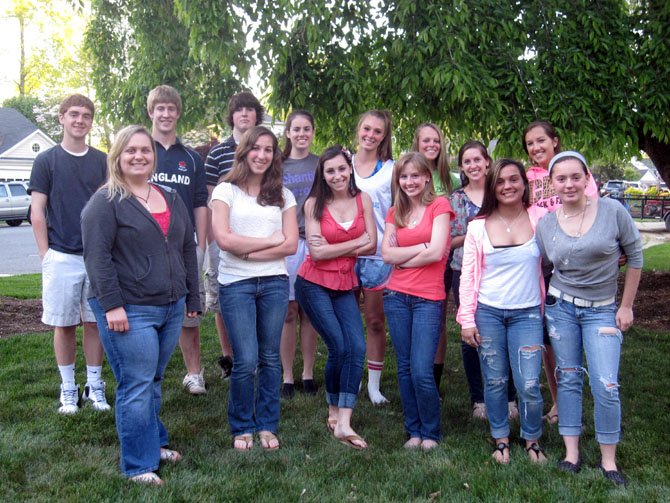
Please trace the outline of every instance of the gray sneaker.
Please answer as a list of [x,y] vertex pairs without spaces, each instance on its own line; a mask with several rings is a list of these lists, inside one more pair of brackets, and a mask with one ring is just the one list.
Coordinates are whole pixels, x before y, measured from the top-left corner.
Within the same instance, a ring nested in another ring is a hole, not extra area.
[[202,395],[208,393],[205,386],[204,375],[204,367],[199,374],[187,374],[183,381],[183,385],[187,392],[193,395]]
[[104,381],[100,381],[100,384],[95,386],[88,383],[86,383],[82,397],[83,401],[89,401],[94,410],[99,411],[107,411],[111,409],[111,407],[107,402],[105,393],[106,389],[106,385]]
[[79,402],[79,385],[73,385],[67,386],[61,383],[60,401],[61,405],[58,410],[59,413],[69,415],[77,413],[79,410],[78,402]]

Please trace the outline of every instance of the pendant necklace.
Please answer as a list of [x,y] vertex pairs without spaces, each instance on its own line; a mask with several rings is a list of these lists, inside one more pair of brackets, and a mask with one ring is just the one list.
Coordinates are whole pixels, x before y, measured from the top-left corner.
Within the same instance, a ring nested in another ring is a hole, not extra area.
[[150,207],[148,203],[150,197],[151,191],[151,184],[149,184],[149,187],[146,198],[134,193],[132,194],[141,201],[148,211],[150,211]]
[[511,234],[511,228],[512,226],[521,215],[523,213],[524,209],[523,208],[511,222],[507,222],[502,216],[499,211],[498,216],[500,220],[504,223],[506,227],[506,231]]
[[[582,228],[585,217],[586,210],[588,206],[588,204],[581,213],[581,218],[578,230],[576,235],[572,236],[568,235],[572,238],[570,248],[566,257],[560,259],[561,263],[566,267],[569,263],[576,243],[582,236]],[[556,231],[559,225],[556,219],[556,227],[552,241],[555,241]],[[571,216],[571,217],[579,215],[579,213],[576,214]],[[562,206],[561,209],[565,215],[563,208]]]
[[589,199],[587,199],[584,208],[580,211],[571,215],[566,214],[564,206],[561,206],[561,211],[563,215],[563,218],[567,220],[568,219],[576,217],[581,215],[583,216],[589,206],[590,206],[591,202]]

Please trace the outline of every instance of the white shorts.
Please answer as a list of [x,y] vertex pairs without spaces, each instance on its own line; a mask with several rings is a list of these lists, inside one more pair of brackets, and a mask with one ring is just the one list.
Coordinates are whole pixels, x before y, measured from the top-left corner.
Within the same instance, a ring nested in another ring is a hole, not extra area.
[[81,321],[86,322],[96,322],[95,317],[90,307],[87,299],[92,296],[90,284],[85,269],[83,256],[64,253],[49,248],[42,262],[42,289],[43,311],[42,322],[47,325],[58,327],[66,327],[78,325]]
[[220,309],[218,301],[218,290],[219,286],[218,279],[218,271],[220,259],[219,256],[220,250],[217,243],[215,241],[208,244],[207,248],[206,269],[204,280],[205,296],[205,311],[220,312]]
[[289,278],[289,301],[295,301],[295,283],[298,271],[305,259],[308,251],[305,239],[299,238],[297,250],[296,254],[286,257],[286,262]]
[[[183,327],[188,328],[199,327],[202,321],[203,314],[204,314],[203,303],[205,299],[205,290],[203,273],[203,269],[205,254],[206,253],[196,246],[198,269],[200,303],[200,310],[202,313],[193,318],[189,318],[185,316],[182,325]],[[189,311],[185,306],[185,314]]]

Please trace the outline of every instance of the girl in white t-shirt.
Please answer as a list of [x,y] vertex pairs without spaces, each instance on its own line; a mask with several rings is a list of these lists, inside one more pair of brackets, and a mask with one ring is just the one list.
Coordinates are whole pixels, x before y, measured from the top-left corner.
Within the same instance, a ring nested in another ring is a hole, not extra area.
[[295,199],[291,192],[282,186],[281,154],[276,137],[268,128],[257,126],[246,131],[237,148],[233,168],[213,191],[211,199],[213,234],[221,250],[218,279],[220,308],[235,355],[229,390],[228,419],[233,438],[233,448],[239,451],[250,450],[253,445],[253,434],[257,432],[264,450],[275,450],[279,448],[279,441],[276,435],[279,423],[281,367],[279,351],[281,332],[288,305],[289,286],[285,257],[296,253],[298,236]]
[[[356,130],[357,153],[352,157],[356,185],[372,199],[373,211],[378,236],[382,236],[384,232],[386,215],[392,203],[392,179],[393,169],[391,133],[392,129],[391,114],[385,110],[370,110],[361,115]],[[363,313],[367,329],[368,393],[372,404],[381,404],[389,401],[380,393],[380,382],[386,346],[385,322],[382,298],[382,291],[391,273],[391,267],[383,262],[381,255],[381,240],[379,240],[376,253],[357,260],[356,268],[363,297]]]

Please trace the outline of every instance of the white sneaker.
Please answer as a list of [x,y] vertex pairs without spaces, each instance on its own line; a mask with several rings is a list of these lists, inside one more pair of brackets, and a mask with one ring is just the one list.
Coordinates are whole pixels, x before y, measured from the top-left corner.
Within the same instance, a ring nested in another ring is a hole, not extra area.
[[482,420],[486,420],[487,418],[487,411],[486,406],[484,402],[477,402],[473,405],[473,409],[472,416],[475,419]]
[[202,395],[208,393],[205,387],[204,374],[204,367],[199,374],[187,374],[183,381],[183,385],[187,392],[193,395]]
[[519,413],[517,405],[515,401],[512,401],[508,402],[508,416],[510,420],[514,420],[518,418],[519,417]]
[[101,411],[107,411],[111,409],[111,407],[107,402],[105,394],[106,386],[105,381],[100,381],[100,385],[96,386],[86,383],[82,397],[83,401],[89,401],[94,410]]
[[59,413],[68,415],[77,413],[79,409],[78,405],[79,399],[79,385],[69,386],[65,387],[63,383],[61,385],[60,401],[61,405],[58,410]]

